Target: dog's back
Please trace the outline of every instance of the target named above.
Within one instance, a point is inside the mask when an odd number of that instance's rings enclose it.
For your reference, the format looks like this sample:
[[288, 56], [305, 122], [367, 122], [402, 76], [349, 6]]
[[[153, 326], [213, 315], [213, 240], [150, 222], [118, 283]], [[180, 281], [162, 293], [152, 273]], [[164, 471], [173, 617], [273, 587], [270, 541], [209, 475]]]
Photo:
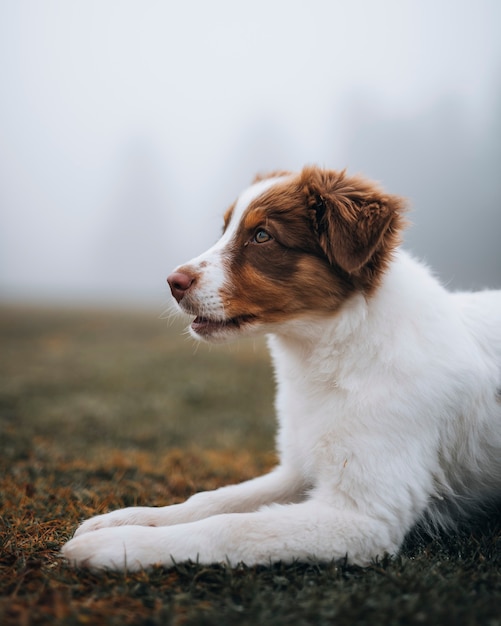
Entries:
[[464, 336], [469, 338], [472, 348], [467, 355], [474, 378], [469, 377], [461, 387], [461, 403], [454, 422], [450, 424], [444, 435], [444, 445], [439, 451], [442, 467], [446, 476], [445, 489], [442, 484], [444, 499], [432, 502], [430, 508], [426, 513], [426, 518], [436, 524], [447, 527], [454, 526], [465, 514], [470, 514], [501, 503], [501, 291], [488, 291], [451, 293], [450, 297], [460, 311], [460, 316], [465, 328]]
[[452, 294], [461, 309], [465, 324], [487, 355], [494, 359], [498, 366], [499, 374], [498, 395], [501, 394], [501, 290], [488, 290], [476, 292], [460, 292]]

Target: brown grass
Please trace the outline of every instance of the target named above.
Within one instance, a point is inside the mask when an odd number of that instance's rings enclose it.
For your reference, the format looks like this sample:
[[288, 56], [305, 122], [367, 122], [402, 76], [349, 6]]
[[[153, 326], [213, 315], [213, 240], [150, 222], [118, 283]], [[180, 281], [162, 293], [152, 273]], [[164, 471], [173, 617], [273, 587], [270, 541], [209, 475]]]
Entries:
[[[181, 501], [198, 489], [211, 489], [234, 480], [246, 479], [261, 471], [272, 459], [262, 456], [257, 461], [247, 453], [237, 456], [227, 451], [192, 451], [170, 450], [161, 460], [143, 451], [126, 452], [112, 448], [100, 450], [100, 459], [90, 463], [81, 459], [71, 461], [61, 459], [52, 445], [42, 438], [34, 442], [36, 451], [7, 468], [3, 463], [0, 482], [1, 502], [0, 615], [2, 624], [35, 624], [64, 622], [77, 623], [104, 623], [131, 624], [148, 615], [150, 594], [144, 593], [145, 597], [131, 597], [131, 586], [137, 591], [143, 585], [154, 585], [157, 593], [173, 593], [182, 586], [179, 573], [172, 571], [168, 573], [112, 574], [94, 575], [86, 571], [73, 571], [59, 558], [59, 550], [82, 519], [100, 512], [131, 505], [151, 504], [162, 505]], [[156, 612], [161, 614], [165, 604], [157, 598]], [[174, 606], [167, 611], [174, 618], [178, 609]]]

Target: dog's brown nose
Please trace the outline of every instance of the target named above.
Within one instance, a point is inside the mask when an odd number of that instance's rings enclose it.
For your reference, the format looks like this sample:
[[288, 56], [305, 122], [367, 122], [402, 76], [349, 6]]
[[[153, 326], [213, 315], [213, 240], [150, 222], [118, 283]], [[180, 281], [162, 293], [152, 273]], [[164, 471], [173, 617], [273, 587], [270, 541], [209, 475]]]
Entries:
[[182, 299], [193, 283], [195, 278], [189, 274], [180, 271], [176, 271], [168, 276], [167, 281], [170, 287], [172, 294], [179, 304]]

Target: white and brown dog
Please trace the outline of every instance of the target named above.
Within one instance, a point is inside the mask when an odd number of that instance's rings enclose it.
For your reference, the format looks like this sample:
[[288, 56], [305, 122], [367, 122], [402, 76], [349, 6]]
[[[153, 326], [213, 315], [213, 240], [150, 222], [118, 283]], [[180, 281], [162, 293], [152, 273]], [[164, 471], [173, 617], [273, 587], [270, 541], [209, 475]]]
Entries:
[[138, 568], [184, 561], [260, 564], [301, 559], [329, 560], [347, 557], [350, 562], [365, 565], [377, 556], [398, 551], [407, 532], [420, 521], [447, 527], [458, 518], [501, 495], [501, 291], [449, 294], [426, 269], [398, 247], [403, 221], [403, 201], [358, 177], [308, 166], [299, 175], [281, 172], [255, 181], [226, 213], [223, 237], [204, 254], [177, 268], [167, 279], [181, 310], [195, 317], [190, 329], [194, 337], [217, 342], [254, 333], [267, 333], [276, 372], [279, 466], [269, 474], [244, 483], [194, 495], [184, 503], [160, 508], [132, 507], [85, 520], [62, 552], [72, 564], [97, 568]]

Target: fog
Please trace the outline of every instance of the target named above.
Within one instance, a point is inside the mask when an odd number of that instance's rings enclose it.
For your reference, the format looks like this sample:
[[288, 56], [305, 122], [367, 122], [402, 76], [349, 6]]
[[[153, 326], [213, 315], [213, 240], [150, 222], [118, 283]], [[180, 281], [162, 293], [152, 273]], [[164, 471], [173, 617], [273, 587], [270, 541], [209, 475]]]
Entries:
[[222, 213], [259, 170], [298, 169], [308, 163], [363, 174], [410, 200], [412, 225], [405, 237], [405, 246], [431, 265], [442, 280], [453, 289], [501, 287], [501, 4], [496, 0], [350, 0], [171, 1], [0, 0], [0, 298], [7, 301], [110, 304], [164, 308], [169, 300], [165, 278], [172, 268], [211, 245], [220, 234]]

